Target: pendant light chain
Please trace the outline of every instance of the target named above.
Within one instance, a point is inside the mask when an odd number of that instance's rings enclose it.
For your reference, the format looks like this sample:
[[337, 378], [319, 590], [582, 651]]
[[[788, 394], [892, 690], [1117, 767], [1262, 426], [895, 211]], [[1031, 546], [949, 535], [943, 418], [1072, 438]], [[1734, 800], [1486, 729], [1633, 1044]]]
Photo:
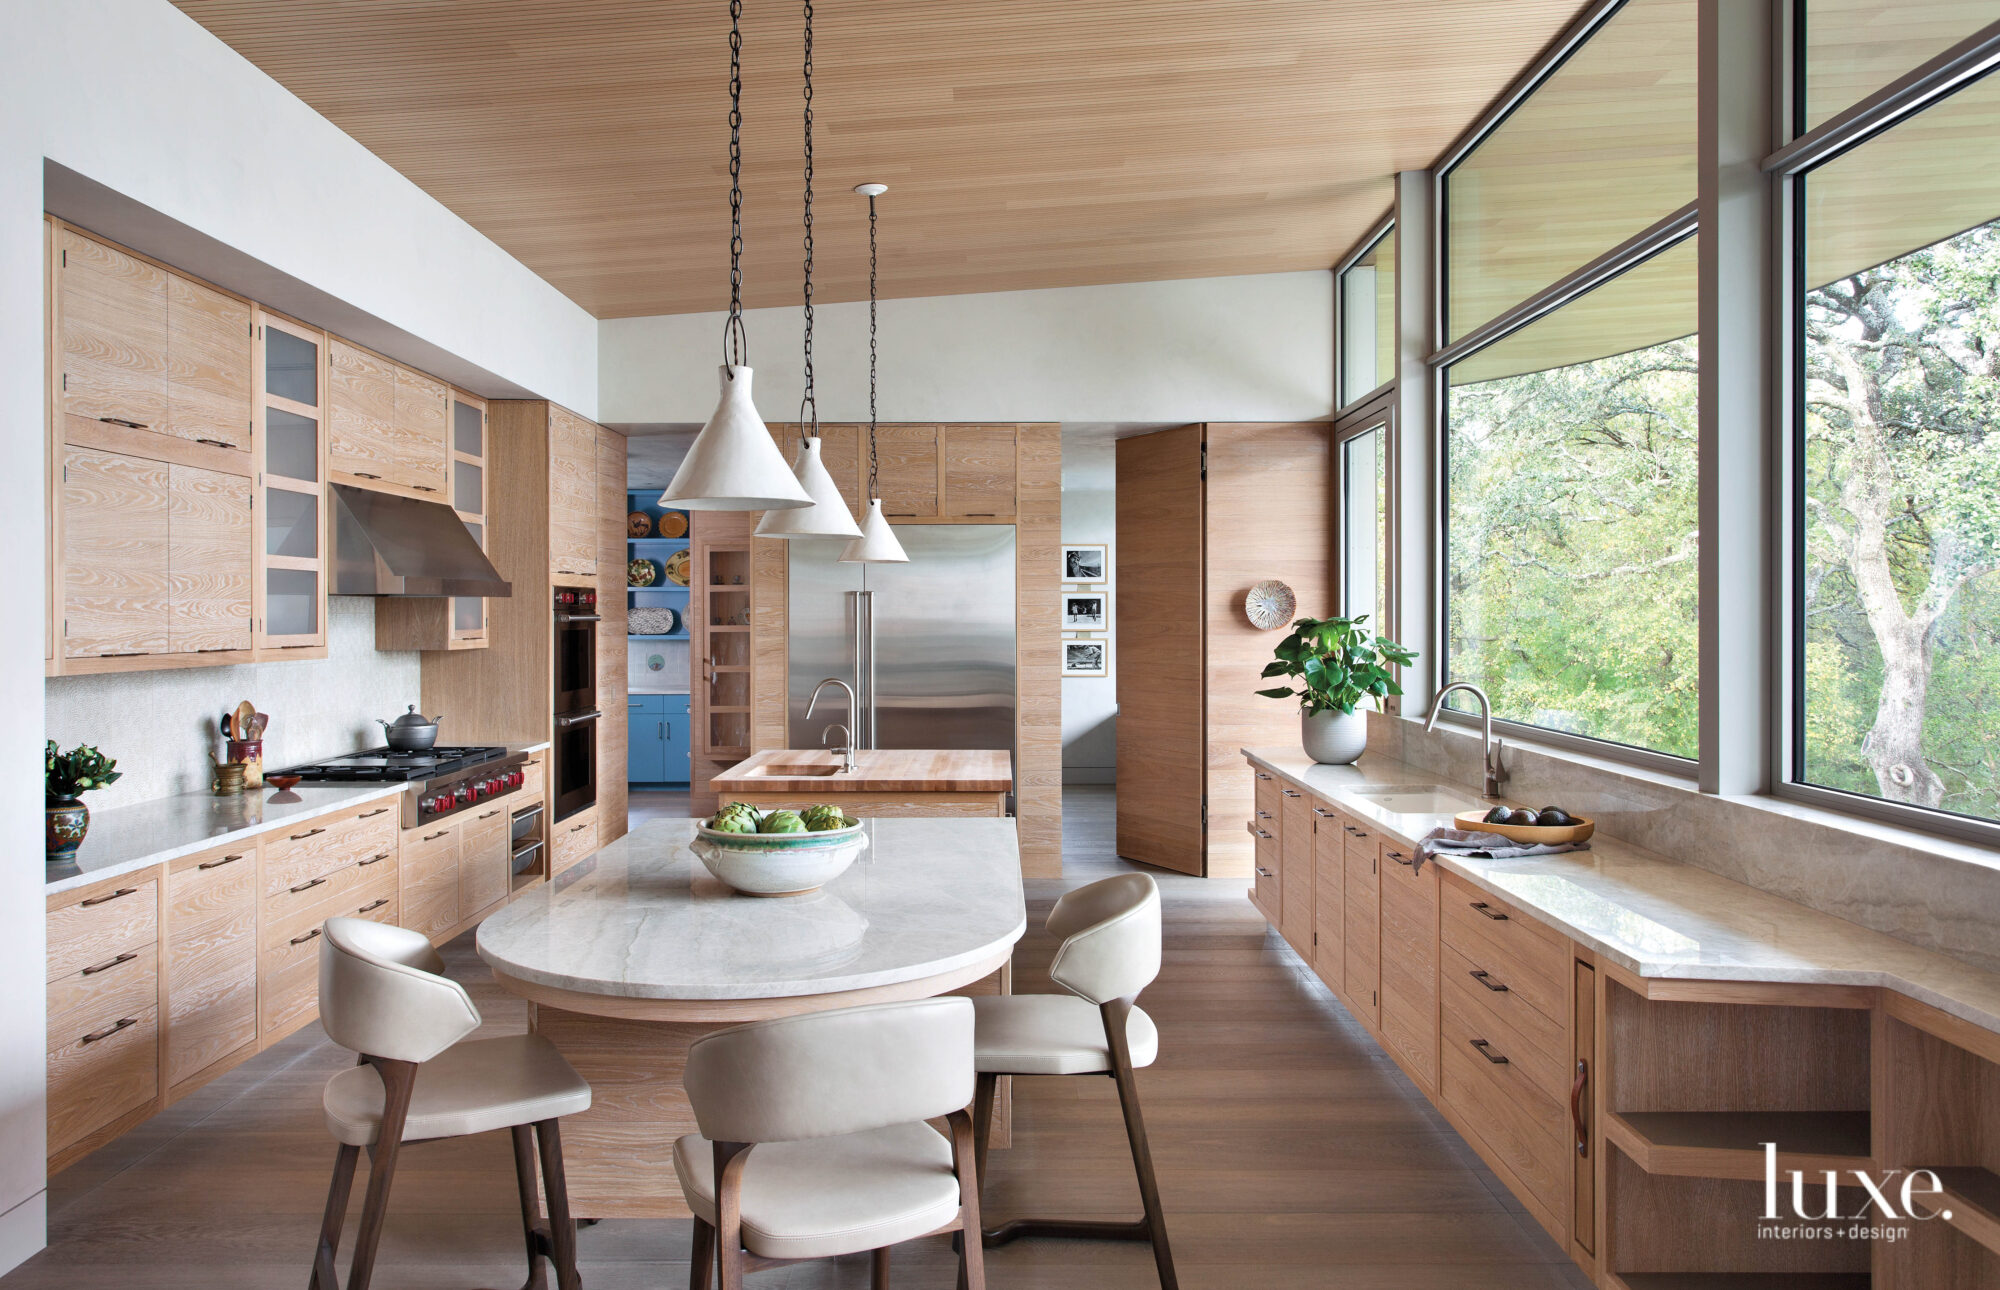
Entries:
[[814, 247], [813, 236], [813, 86], [813, 6], [810, 0], [805, 0], [803, 83], [804, 113], [804, 167], [803, 236], [804, 258], [803, 298], [804, 304], [804, 388], [800, 416], [801, 439], [818, 435], [818, 425], [812, 352], [814, 317], [812, 272]]
[[729, 89], [731, 102], [728, 118], [730, 129], [729, 157], [731, 225], [730, 254], [730, 309], [725, 325], [724, 348], [725, 369], [747, 364], [747, 335], [742, 318], [740, 262], [743, 248], [742, 224], [741, 155], [741, 0], [731, 0], [730, 61]]
[[868, 196], [869, 210], [869, 403], [870, 413], [869, 436], [869, 462], [868, 499], [877, 497], [878, 458], [877, 447], [877, 223], [875, 195]]

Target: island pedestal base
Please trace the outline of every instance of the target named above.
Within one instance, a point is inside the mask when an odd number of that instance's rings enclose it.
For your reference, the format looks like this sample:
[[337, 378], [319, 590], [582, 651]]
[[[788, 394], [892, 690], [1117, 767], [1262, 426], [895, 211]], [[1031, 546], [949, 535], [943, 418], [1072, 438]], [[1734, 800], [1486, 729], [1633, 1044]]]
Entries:
[[[617, 998], [556, 990], [497, 975], [502, 986], [531, 1000], [530, 1028], [548, 1038], [592, 1086], [592, 1108], [562, 1120], [563, 1149], [572, 1213], [587, 1218], [689, 1218], [671, 1159], [674, 1140], [698, 1129], [682, 1085], [688, 1047], [702, 1035], [745, 1022], [821, 1010], [954, 993], [967, 995], [1011, 993], [1011, 963], [1001, 962], [880, 989], [813, 996], [751, 1000], [684, 1001]], [[1011, 1141], [1011, 1090], [1003, 1079], [996, 1108], [992, 1146], [1004, 1147]]]

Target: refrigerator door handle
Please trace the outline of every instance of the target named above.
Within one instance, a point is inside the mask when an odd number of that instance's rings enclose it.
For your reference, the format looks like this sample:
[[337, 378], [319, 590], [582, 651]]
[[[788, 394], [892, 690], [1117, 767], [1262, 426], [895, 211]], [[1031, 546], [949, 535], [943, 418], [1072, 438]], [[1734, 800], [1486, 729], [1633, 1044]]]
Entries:
[[852, 653], [854, 709], [849, 715], [850, 723], [853, 728], [850, 733], [853, 747], [866, 748], [863, 687], [866, 642], [863, 615], [863, 592], [857, 590], [845, 593], [849, 599], [853, 630], [853, 649]]
[[873, 599], [874, 592], [865, 590], [859, 593], [866, 621], [866, 640], [864, 705], [866, 734], [860, 746], [870, 749], [876, 748], [876, 643]]

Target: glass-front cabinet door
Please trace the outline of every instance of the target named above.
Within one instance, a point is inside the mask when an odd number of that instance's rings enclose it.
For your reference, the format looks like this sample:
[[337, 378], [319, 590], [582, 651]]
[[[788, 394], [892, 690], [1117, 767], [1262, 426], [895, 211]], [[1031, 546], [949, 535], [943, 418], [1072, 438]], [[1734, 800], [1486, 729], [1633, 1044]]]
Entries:
[[[486, 401], [456, 388], [451, 393], [451, 469], [450, 494], [452, 507], [484, 551], [485, 547], [487, 468]], [[486, 599], [479, 597], [455, 597], [450, 600], [449, 640], [451, 648], [484, 648], [487, 635]]]
[[259, 560], [253, 609], [257, 649], [276, 651], [324, 651], [326, 640], [326, 438], [324, 433], [325, 333], [261, 310], [256, 319], [259, 373], [257, 481], [253, 493]]

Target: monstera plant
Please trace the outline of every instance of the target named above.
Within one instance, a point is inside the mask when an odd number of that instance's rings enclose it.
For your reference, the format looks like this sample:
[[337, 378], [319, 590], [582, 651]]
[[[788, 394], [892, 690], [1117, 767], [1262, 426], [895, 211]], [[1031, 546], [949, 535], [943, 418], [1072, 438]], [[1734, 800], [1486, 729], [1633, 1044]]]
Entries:
[[1297, 690], [1289, 686], [1258, 690], [1260, 696], [1297, 700], [1302, 714], [1302, 739], [1309, 756], [1328, 765], [1353, 762], [1366, 746], [1366, 717], [1359, 705], [1372, 697], [1379, 707], [1382, 698], [1403, 693], [1390, 668], [1413, 663], [1416, 653], [1367, 629], [1367, 614], [1355, 617], [1299, 618], [1274, 649], [1274, 660], [1263, 669], [1263, 678], [1286, 677], [1297, 683]]

